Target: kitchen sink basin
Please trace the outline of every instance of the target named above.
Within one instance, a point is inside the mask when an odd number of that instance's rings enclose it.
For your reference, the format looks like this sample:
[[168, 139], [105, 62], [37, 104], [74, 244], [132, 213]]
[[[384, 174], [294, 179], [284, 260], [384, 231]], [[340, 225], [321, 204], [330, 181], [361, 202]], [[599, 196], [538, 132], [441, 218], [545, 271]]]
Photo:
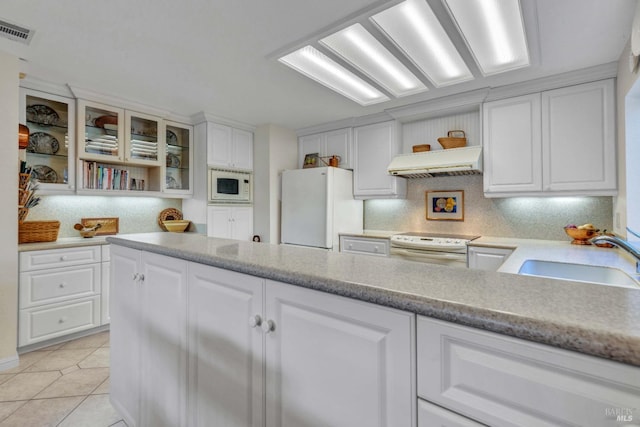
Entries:
[[603, 266], [598, 266], [550, 261], [530, 259], [524, 262], [519, 270], [518, 274], [538, 276], [561, 279], [584, 282], [606, 285], [634, 288], [640, 289], [640, 284], [630, 276], [621, 270], [614, 268]]

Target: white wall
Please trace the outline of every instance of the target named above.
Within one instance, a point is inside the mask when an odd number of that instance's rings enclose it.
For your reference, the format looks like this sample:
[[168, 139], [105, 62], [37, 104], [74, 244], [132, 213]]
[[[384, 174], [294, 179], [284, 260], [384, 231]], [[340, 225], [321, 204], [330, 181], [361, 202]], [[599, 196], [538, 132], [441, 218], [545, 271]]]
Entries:
[[[17, 235], [17, 202], [9, 203], [0, 212], [0, 243], [0, 292], [0, 371], [11, 368], [17, 364], [17, 310], [18, 278]], [[19, 117], [19, 59], [14, 56], [0, 51], [0, 110], [0, 193], [6, 201], [17, 200], [18, 172], [18, 146], [17, 142]]]
[[297, 137], [295, 132], [289, 129], [270, 124], [257, 127], [254, 136], [254, 233], [261, 236], [263, 242], [272, 243], [280, 243], [280, 188], [281, 172], [284, 170], [297, 168]]

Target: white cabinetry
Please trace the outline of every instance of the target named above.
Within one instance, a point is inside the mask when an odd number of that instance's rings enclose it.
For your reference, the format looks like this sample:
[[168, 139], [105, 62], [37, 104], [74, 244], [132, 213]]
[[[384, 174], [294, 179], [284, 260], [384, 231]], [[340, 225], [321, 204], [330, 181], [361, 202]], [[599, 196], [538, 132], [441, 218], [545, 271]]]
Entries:
[[[415, 318], [412, 314], [200, 264], [188, 263], [188, 331], [183, 331], [184, 295], [183, 261], [114, 246], [112, 252], [112, 291], [114, 315], [111, 332], [112, 342], [111, 399], [129, 426], [183, 426], [182, 405], [188, 401], [188, 426], [305, 426], [312, 420], [315, 425], [347, 426], [362, 425], [414, 426], [416, 409], [413, 343]], [[188, 354], [188, 369], [181, 361]], [[183, 388], [188, 371], [188, 391]], [[158, 412], [153, 418], [151, 408]], [[183, 347], [188, 338], [189, 348]]]
[[214, 123], [207, 123], [207, 162], [209, 166], [214, 167], [228, 168], [248, 170], [253, 170], [253, 133], [228, 126]]
[[543, 159], [545, 166], [543, 178], [544, 191], [610, 191], [606, 194], [614, 194], [617, 185], [616, 178], [615, 103], [615, 92], [613, 80], [606, 80], [563, 88], [542, 93], [542, 127]]
[[483, 148], [484, 154], [484, 193], [541, 191], [542, 187], [541, 107], [540, 93], [485, 103], [483, 108], [484, 124]]
[[388, 175], [387, 167], [395, 155], [399, 154], [401, 150], [399, 131], [396, 121], [387, 121], [379, 123], [353, 128], [354, 156], [354, 197], [360, 199], [389, 198], [405, 198], [407, 185], [405, 178]]
[[602, 80], [519, 97], [485, 103], [483, 107], [483, 139], [485, 168], [484, 177], [484, 190], [487, 197], [501, 197], [525, 195], [612, 195], [616, 193], [615, 132], [614, 80]]
[[101, 254], [100, 245], [82, 247], [22, 252], [19, 254], [20, 262], [19, 293], [19, 318], [18, 345], [21, 347], [101, 326]]
[[20, 88], [20, 123], [27, 125], [30, 133], [30, 141], [25, 151], [25, 159], [28, 165], [34, 168], [32, 173], [39, 180], [41, 192], [45, 193], [49, 190], [67, 192], [75, 190], [75, 137], [76, 133], [75, 122], [76, 118], [75, 101], [70, 98], [53, 95], [39, 91]]
[[[353, 169], [352, 160], [352, 150], [353, 146], [352, 139], [352, 128], [345, 128], [332, 131], [309, 135], [299, 137], [298, 142], [299, 167], [302, 168], [304, 164], [304, 159], [306, 154], [318, 153], [318, 156], [325, 157], [336, 155], [340, 158], [338, 167], [349, 169]], [[324, 164], [320, 164], [317, 166], [324, 166]]]
[[111, 399], [129, 426], [186, 426], [186, 411], [187, 363], [186, 342], [187, 262], [165, 256], [114, 246], [112, 250], [112, 296], [114, 312], [111, 334]]
[[619, 426], [621, 421], [616, 418], [616, 410], [637, 412], [637, 404], [640, 393], [640, 370], [635, 367], [488, 332], [418, 316], [417, 331], [418, 377], [418, 396], [450, 410], [491, 426], [543, 426], [576, 425]]
[[241, 240], [251, 240], [253, 235], [253, 208], [246, 206], [207, 206], [207, 236], [212, 237], [225, 238]]
[[340, 235], [340, 252], [382, 256], [386, 257], [389, 256], [390, 250], [390, 240], [385, 238], [361, 237]]
[[499, 267], [503, 264], [506, 259], [513, 251], [512, 249], [505, 248], [478, 246], [469, 246], [467, 250], [468, 267], [472, 269], [476, 269], [488, 271], [497, 271]]

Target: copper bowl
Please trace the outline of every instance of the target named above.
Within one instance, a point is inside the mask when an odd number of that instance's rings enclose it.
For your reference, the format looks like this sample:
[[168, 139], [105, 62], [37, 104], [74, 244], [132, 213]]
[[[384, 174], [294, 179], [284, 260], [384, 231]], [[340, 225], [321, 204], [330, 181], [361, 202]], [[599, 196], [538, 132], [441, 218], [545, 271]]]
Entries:
[[565, 227], [564, 230], [567, 235], [573, 239], [571, 243], [579, 245], [591, 245], [588, 240], [594, 237], [598, 234], [599, 229], [589, 229], [569, 228]]
[[26, 125], [20, 124], [19, 125], [19, 140], [18, 138], [19, 145], [19, 149], [26, 149], [28, 145], [29, 139], [29, 129]]

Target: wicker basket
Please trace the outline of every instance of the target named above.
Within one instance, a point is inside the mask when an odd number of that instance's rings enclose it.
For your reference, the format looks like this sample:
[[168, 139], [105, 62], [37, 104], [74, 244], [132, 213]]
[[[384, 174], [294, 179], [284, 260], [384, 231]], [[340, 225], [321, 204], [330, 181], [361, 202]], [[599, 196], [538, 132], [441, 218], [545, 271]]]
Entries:
[[465, 132], [461, 130], [453, 130], [448, 132], [447, 137], [438, 138], [438, 141], [444, 149], [458, 148], [466, 146], [467, 141]]
[[51, 220], [47, 221], [26, 221], [19, 224], [18, 242], [21, 244], [23, 243], [44, 242], [49, 242], [56, 241], [60, 225], [60, 222], [56, 220]]
[[24, 222], [29, 212], [29, 209], [27, 208], [22, 207], [18, 207], [18, 223], [21, 224]]
[[29, 198], [31, 194], [31, 191], [27, 190], [19, 189], [18, 204], [20, 206], [24, 206]]
[[21, 173], [19, 175], [19, 188], [22, 189], [26, 189], [27, 185], [28, 184], [30, 180], [31, 174]]

